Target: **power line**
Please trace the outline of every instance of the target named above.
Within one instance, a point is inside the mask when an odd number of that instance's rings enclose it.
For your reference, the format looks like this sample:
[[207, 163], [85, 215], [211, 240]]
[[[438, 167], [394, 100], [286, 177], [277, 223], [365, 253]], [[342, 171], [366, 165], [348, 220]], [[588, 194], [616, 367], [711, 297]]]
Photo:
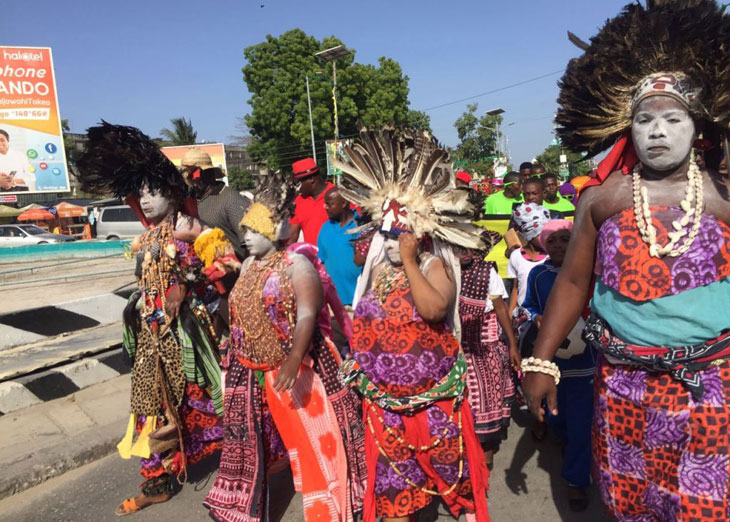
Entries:
[[546, 74], [512, 84], [468, 97], [430, 107], [419, 110], [424, 112], [464, 102], [480, 97], [502, 91], [546, 78], [563, 72], [565, 69], [561, 69]]

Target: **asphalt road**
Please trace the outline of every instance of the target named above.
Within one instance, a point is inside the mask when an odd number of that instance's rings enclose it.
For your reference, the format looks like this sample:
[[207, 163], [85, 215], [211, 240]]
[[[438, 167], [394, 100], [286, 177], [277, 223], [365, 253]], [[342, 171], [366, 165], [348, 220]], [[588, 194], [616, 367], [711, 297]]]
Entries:
[[[575, 521], [606, 522], [610, 519], [604, 512], [594, 488], [591, 492], [592, 500], [589, 509], [579, 514], [570, 512], [567, 506], [565, 484], [559, 477], [560, 461], [560, 445], [555, 441], [548, 440], [535, 444], [528, 431], [513, 421], [508, 437], [495, 457], [495, 466], [490, 479], [489, 508], [493, 522], [535, 520], [542, 522], [561, 521], [571, 522]], [[135, 461], [124, 461], [114, 454], [0, 502], [0, 522], [96, 522], [120, 520], [112, 512], [125, 496], [134, 495], [141, 480], [137, 472]], [[129, 517], [130, 522], [151, 522], [208, 520], [208, 513], [201, 503], [214, 478], [217, 458], [191, 469], [190, 481], [177, 496], [167, 503], [151, 507]], [[294, 494], [288, 474], [282, 473], [272, 478], [272, 491], [276, 492], [276, 500], [272, 502], [272, 522], [293, 522], [302, 520], [301, 499]], [[439, 514], [425, 513], [419, 516], [419, 522], [452, 520], [440, 505]], [[519, 412], [516, 417], [524, 426], [526, 419]]]

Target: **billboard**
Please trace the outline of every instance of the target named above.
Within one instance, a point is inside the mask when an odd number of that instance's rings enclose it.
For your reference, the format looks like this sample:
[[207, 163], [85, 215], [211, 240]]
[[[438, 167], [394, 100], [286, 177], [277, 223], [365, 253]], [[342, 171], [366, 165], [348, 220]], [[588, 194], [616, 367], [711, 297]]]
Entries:
[[327, 165], [327, 177], [331, 179], [336, 177], [342, 174], [342, 172], [334, 167], [334, 161], [344, 155], [344, 147], [347, 145], [351, 145], [352, 141], [350, 140], [327, 140], [325, 143], [325, 150]]
[[19, 193], [68, 192], [70, 187], [61, 127], [51, 48], [41, 48], [0, 46], [0, 194]]
[[194, 148], [198, 148], [210, 155], [213, 165], [221, 169], [226, 173], [226, 168], [225, 149], [223, 144], [219, 143], [215, 144], [202, 144], [178, 146], [165, 146], [160, 148], [163, 153], [173, 164], [180, 168], [182, 158], [186, 152]]

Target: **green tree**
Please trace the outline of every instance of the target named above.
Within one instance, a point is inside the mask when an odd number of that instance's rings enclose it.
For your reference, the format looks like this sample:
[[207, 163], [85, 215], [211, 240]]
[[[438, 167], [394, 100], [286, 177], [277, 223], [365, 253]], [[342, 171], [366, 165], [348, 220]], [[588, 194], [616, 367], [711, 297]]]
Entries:
[[228, 169], [227, 174], [229, 185], [230, 186], [237, 191], [250, 190], [255, 188], [257, 184], [257, 177], [249, 171], [240, 167], [235, 167]]
[[536, 157], [536, 162], [545, 167], [547, 172], [559, 173], [560, 167], [560, 155], [565, 153], [567, 160], [570, 172], [570, 178], [581, 175], [587, 174], [592, 168], [588, 161], [583, 160], [583, 155], [569, 151], [560, 145], [553, 143], [546, 148], [541, 154]]
[[[343, 43], [333, 35], [320, 41], [299, 29], [293, 29], [277, 37], [268, 35], [265, 41], [243, 50], [247, 63], [243, 69], [243, 78], [251, 95], [249, 102], [252, 111], [244, 119], [252, 139], [247, 151], [254, 161], [272, 168], [288, 168], [292, 162], [311, 154], [310, 124], [306, 90], [306, 77], [309, 78], [313, 125], [318, 159], [324, 163], [324, 141], [334, 139], [332, 64], [315, 57], [315, 53]], [[358, 122], [375, 127], [390, 123], [401, 125], [413, 122], [422, 127], [428, 127], [428, 117], [409, 110], [408, 93], [408, 80], [397, 61], [382, 56], [376, 65], [355, 63], [353, 50], [348, 56], [337, 59], [337, 105], [340, 137], [357, 134]]]
[[478, 104], [467, 105], [467, 110], [454, 123], [460, 141], [453, 155], [456, 167], [465, 170], [479, 178], [490, 178], [493, 174], [492, 169], [497, 152], [497, 144], [501, 134], [498, 129], [502, 121], [501, 115], [490, 115], [485, 113], [481, 116], [477, 116]]
[[172, 129], [165, 128], [160, 131], [161, 135], [168, 144], [173, 145], [192, 145], [196, 143], [197, 137], [197, 133], [194, 129], [190, 119], [181, 118], [171, 118]]

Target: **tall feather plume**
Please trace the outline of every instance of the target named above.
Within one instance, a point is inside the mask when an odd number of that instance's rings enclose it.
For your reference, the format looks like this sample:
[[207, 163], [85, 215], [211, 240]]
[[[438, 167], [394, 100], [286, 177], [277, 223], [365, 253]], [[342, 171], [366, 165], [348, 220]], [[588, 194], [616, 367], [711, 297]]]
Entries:
[[343, 157], [335, 161], [335, 167], [343, 172], [340, 189], [341, 195], [349, 201], [361, 207], [371, 216], [372, 222], [362, 226], [367, 227], [380, 224], [383, 216], [383, 203], [391, 198], [407, 208], [409, 223], [418, 237], [428, 234], [453, 244], [469, 248], [484, 248], [480, 235], [483, 230], [470, 223], [475, 214], [475, 208], [466, 191], [455, 190], [455, 174], [451, 166], [449, 153], [427, 132], [410, 129], [395, 129], [388, 127], [379, 131], [364, 129], [360, 132], [358, 142], [345, 147]]
[[694, 116], [727, 130], [730, 122], [730, 18], [714, 0], [648, 0], [645, 7], [637, 2], [625, 6], [620, 14], [607, 22], [596, 36], [587, 44], [570, 33], [572, 42], [585, 50], [583, 55], [570, 61], [560, 83], [559, 108], [556, 119], [559, 135], [563, 144], [573, 151], [585, 151], [594, 155], [611, 146], [631, 125], [631, 98], [638, 83], [647, 76], [659, 72], [682, 72], [688, 76], [693, 85], [701, 89], [698, 106], [694, 110]]
[[291, 179], [280, 172], [268, 171], [266, 175], [260, 177], [260, 181], [253, 201], [263, 204], [272, 214], [273, 220], [278, 223], [294, 214], [294, 202], [296, 195], [296, 189]]
[[88, 140], [85, 151], [77, 162], [77, 177], [84, 191], [96, 194], [110, 193], [117, 197], [122, 198], [132, 194], [138, 194], [143, 186], [180, 197], [186, 194], [186, 186], [178, 169], [161, 152], [159, 146], [137, 128], [111, 124], [103, 120], [99, 126], [92, 127], [87, 130]]

